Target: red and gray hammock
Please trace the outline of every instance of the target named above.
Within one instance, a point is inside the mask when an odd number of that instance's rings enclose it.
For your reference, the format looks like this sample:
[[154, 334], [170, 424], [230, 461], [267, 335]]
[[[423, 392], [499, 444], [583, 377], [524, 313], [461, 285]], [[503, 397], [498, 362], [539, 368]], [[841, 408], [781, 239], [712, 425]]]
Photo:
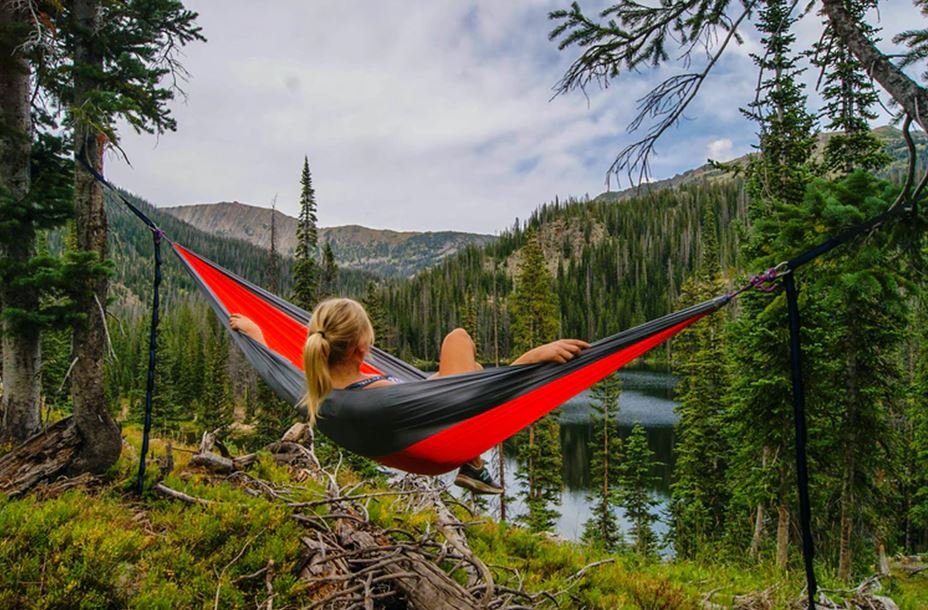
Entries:
[[[319, 429], [343, 447], [397, 469], [424, 474], [438, 474], [452, 470], [508, 438], [589, 387], [724, 304], [731, 298], [726, 295], [651, 321], [599, 341], [566, 364], [551, 363], [503, 367], [427, 380], [425, 373], [374, 347], [363, 372], [388, 374], [398, 378], [404, 383], [366, 390], [334, 390], [323, 403], [316, 422]], [[284, 399], [295, 405], [305, 393], [302, 357], [310, 314], [175, 243], [171, 246], [225, 324], [232, 313], [240, 313], [254, 320], [262, 329], [267, 347], [235, 331], [231, 336], [261, 377]]]
[[[814, 608], [815, 582], [806, 450], [806, 417], [802, 374], [798, 298], [793, 272], [803, 265], [858, 236], [882, 226], [906, 209], [898, 204], [886, 211], [753, 278], [744, 288], [645, 323], [599, 341], [566, 364], [548, 363], [505, 367], [427, 380], [425, 374], [403, 361], [373, 347], [363, 372], [394, 375], [404, 383], [366, 390], [335, 390], [323, 403], [317, 421], [322, 432], [347, 449], [393, 467], [426, 475], [444, 473], [483, 453], [703, 317], [725, 305], [736, 295], [750, 288], [775, 289], [781, 280], [788, 304], [798, 490], [803, 549], [810, 608]], [[283, 398], [296, 406], [303, 395], [302, 351], [310, 314], [173, 242], [172, 247], [258, 374]], [[156, 337], [158, 321], [161, 254], [160, 247], [165, 235], [155, 223], [123, 196], [79, 154], [77, 161], [111, 191], [153, 231], [155, 274], [143, 440], [137, 486], [142, 491], [152, 412]], [[230, 313], [241, 313], [261, 325], [267, 347], [231, 329], [228, 320]]]

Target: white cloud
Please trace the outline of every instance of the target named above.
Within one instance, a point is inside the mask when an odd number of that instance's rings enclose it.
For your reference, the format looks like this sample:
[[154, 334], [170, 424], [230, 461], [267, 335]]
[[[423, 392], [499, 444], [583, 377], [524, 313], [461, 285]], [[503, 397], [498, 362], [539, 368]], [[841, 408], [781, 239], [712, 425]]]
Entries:
[[706, 147], [706, 154], [707, 158], [717, 161], [728, 161], [734, 157], [733, 151], [734, 147], [732, 140], [728, 138], [720, 138], [710, 141]]
[[[184, 63], [193, 76], [185, 87], [189, 99], [174, 105], [179, 131], [156, 139], [123, 129], [123, 146], [133, 162], [131, 169], [112, 155], [107, 172], [118, 183], [160, 205], [235, 200], [267, 206], [276, 193], [280, 210], [296, 215], [302, 157], [308, 154], [323, 226], [352, 223], [400, 229], [451, 229], [494, 232], [525, 216], [544, 200], [603, 191], [606, 171], [617, 151], [637, 138], [624, 132], [640, 98], [666, 71], [627, 75], [609, 88], [551, 98], [553, 88], [575, 51], [560, 53], [548, 39], [547, 11], [568, 5], [566, 0], [528, 0], [516, 3], [493, 0], [435, 0], [431, 2], [281, 2], [258, 5], [252, 2], [187, 0], [188, 7], [197, 11], [209, 42], [188, 47]], [[668, 131], [652, 164], [657, 179], [703, 164], [710, 138], [732, 155], [749, 151], [754, 131], [737, 110], [749, 102], [757, 72], [745, 52], [756, 48], [756, 36], [748, 35], [747, 44], [721, 62], [679, 128]], [[883, 18], [899, 19], [886, 8]]]

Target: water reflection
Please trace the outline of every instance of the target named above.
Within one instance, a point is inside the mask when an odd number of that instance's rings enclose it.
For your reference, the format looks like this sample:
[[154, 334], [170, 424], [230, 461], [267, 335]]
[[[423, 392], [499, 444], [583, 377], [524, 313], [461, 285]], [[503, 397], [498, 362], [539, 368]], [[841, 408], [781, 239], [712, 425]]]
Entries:
[[[658, 518], [654, 529], [660, 538], [667, 532], [667, 509], [669, 504], [671, 479], [674, 462], [674, 425], [677, 419], [674, 409], [673, 391], [675, 384], [675, 378], [667, 372], [648, 370], [622, 370], [619, 375], [623, 382], [618, 421], [621, 436], [626, 439], [636, 421], [645, 426], [649, 445], [659, 463], [652, 469], [655, 481], [651, 491], [658, 503], [654, 511]], [[586, 496], [590, 493], [590, 442], [592, 435], [589, 393], [583, 393], [562, 407], [560, 436], [563, 461], [564, 488], [561, 495], [560, 517], [557, 528], [558, 534], [571, 539], [580, 539], [584, 524], [591, 516], [590, 503]], [[516, 445], [506, 442], [506, 486], [508, 493], [514, 495], [520, 487], [515, 475], [517, 464], [515, 458]], [[510, 515], [517, 515], [524, 512], [524, 507], [517, 498], [509, 504]], [[630, 525], [624, 518], [622, 510], [616, 512], [623, 532], [627, 532]], [[671, 549], [663, 549], [666, 555]]]

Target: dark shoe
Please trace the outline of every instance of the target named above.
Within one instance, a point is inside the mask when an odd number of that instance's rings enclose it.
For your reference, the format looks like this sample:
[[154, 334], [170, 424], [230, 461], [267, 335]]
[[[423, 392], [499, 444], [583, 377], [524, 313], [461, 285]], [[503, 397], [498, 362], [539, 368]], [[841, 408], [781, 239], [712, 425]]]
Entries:
[[486, 467], [477, 468], [469, 464], [464, 464], [460, 469], [454, 481], [455, 485], [469, 490], [477, 494], [489, 494], [498, 495], [504, 492], [502, 488], [494, 482]]

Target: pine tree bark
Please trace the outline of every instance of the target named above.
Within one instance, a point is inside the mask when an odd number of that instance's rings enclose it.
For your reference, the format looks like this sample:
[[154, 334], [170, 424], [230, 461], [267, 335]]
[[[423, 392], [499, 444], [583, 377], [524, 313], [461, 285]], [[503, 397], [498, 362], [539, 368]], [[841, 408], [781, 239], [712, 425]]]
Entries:
[[[104, 351], [106, 342], [105, 313], [108, 285], [106, 277], [95, 276], [78, 299], [78, 308], [86, 317], [86, 321], [75, 329], [73, 343], [77, 360], [71, 376], [74, 405], [74, 421], [82, 440], [81, 451], [70, 467], [71, 472], [102, 472], [117, 461], [121, 448], [120, 430], [108, 411], [105, 400], [103, 378]], [[101, 264], [106, 258], [107, 222], [101, 185], [80, 164], [76, 164], [75, 179], [75, 225], [78, 251], [94, 253]], [[100, 14], [99, 0], [73, 0], [72, 9], [78, 32], [74, 52], [75, 64], [89, 68], [74, 72], [74, 104], [78, 107], [89, 103], [96, 84], [88, 73], [94, 72], [91, 67], [102, 69], [102, 56], [98, 45], [93, 43], [93, 33], [98, 30]], [[104, 137], [83, 122], [75, 129], [75, 154], [82, 155], [102, 174]]]
[[865, 36], [858, 26], [852, 14], [848, 12], [845, 0], [822, 0], [823, 9], [836, 34], [863, 66], [869, 75], [880, 84], [883, 88], [923, 130], [928, 131], [928, 115], [924, 109], [928, 109], [928, 90], [920, 86], [900, 69]]
[[[754, 527], [749, 552], [750, 556], [754, 557], [758, 552], [763, 538], [765, 514], [764, 504], [759, 502], [756, 510]], [[762, 463], [762, 468], [766, 470], [770, 450], [769, 447], [763, 447], [761, 459]]]
[[788, 558], [789, 530], [790, 515], [788, 506], [780, 505], [778, 509], [777, 537], [776, 566], [778, 569], [785, 570]]
[[845, 429], [851, 431], [850, 436], [845, 435], [844, 442], [844, 454], [841, 482], [840, 502], [838, 578], [846, 582], [850, 578], [852, 557], [851, 540], [853, 532], [853, 516], [856, 509], [854, 497], [854, 484], [855, 466], [854, 454], [857, 443], [855, 436], [857, 428], [857, 409], [860, 398], [857, 381], [858, 373], [856, 350], [848, 349], [846, 367], [847, 383], [845, 423]]
[[[30, 113], [30, 67], [22, 51], [30, 29], [30, 19], [23, 4], [1, 1], [0, 6], [0, 183], [9, 191], [5, 194], [14, 201], [26, 199], [30, 190], [30, 159], [33, 134]], [[2, 364], [3, 384], [0, 427], [0, 441], [22, 442], [40, 428], [40, 337], [38, 328], [13, 325], [10, 320], [4, 319], [2, 325]], [[35, 255], [35, 232], [29, 218], [20, 219], [16, 239], [2, 240], [2, 254], [13, 267], [24, 265]], [[38, 307], [38, 291], [32, 287], [0, 282], [0, 306], [20, 309], [27, 312], [34, 312]]]
[[853, 531], [853, 515], [854, 505], [852, 494], [850, 478], [853, 472], [851, 466], [846, 464], [844, 470], [841, 493], [840, 506], [838, 578], [846, 582], [850, 577], [852, 556], [851, 551], [851, 539]]
[[751, 557], [755, 557], [759, 550], [763, 537], [763, 530], [765, 514], [763, 503], [758, 503], [756, 510], [751, 543], [749, 549], [749, 554]]

